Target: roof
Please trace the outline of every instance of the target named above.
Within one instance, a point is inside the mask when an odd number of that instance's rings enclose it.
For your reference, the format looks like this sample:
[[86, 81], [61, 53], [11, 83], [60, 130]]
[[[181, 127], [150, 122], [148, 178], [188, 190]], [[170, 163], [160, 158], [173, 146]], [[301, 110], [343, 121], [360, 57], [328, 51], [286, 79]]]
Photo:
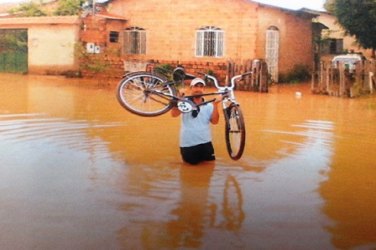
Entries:
[[7, 25], [12, 24], [10, 25], [27, 24], [76, 24], [80, 22], [79, 17], [77, 16], [44, 16], [42, 17], [18, 17], [0, 18], [0, 26], [3, 25]]
[[102, 14], [95, 14], [96, 17], [104, 18], [105, 19], [120, 20], [127, 21], [127, 19], [125, 17], [109, 13], [106, 13]]
[[327, 14], [329, 13], [326, 11], [320, 11], [307, 8], [303, 8], [299, 10], [302, 11], [313, 14], [318, 16], [324, 13]]
[[256, 2], [251, 0], [248, 0], [251, 2], [263, 7], [277, 9], [295, 15], [308, 18], [312, 18], [316, 17], [320, 15], [318, 12], [315, 12], [306, 8], [304, 8], [296, 10], [289, 9], [272, 5], [263, 3]]
[[315, 28], [319, 30], [329, 29], [329, 27], [320, 22], [314, 22], [312, 23]]

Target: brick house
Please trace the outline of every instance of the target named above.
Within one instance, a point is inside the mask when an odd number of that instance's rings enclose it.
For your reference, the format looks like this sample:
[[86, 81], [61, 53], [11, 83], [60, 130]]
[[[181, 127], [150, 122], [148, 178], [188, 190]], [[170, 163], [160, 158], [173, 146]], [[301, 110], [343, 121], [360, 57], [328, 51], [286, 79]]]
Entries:
[[278, 81], [279, 73], [287, 73], [296, 65], [304, 65], [311, 68], [313, 61], [312, 30], [312, 18], [317, 15], [303, 11], [295, 11], [258, 3], [248, 0], [210, 0], [168, 1], [146, 0], [142, 1], [132, 0], [110, 0], [105, 5], [100, 13], [89, 15], [83, 19], [83, 28], [81, 32], [81, 39], [91, 51], [96, 48], [103, 51], [109, 48], [121, 54], [121, 58], [126, 62], [138, 62], [142, 65], [151, 61], [163, 63], [181, 64], [193, 72], [195, 68], [208, 68], [215, 71], [223, 69], [228, 61], [240, 63], [254, 59], [266, 59], [273, 80]]
[[173, 65], [182, 64], [190, 71], [201, 71], [207, 69], [220, 73], [221, 78], [226, 73], [227, 61], [242, 64], [253, 59], [266, 59], [273, 80], [278, 81], [279, 73], [287, 73], [297, 64], [311, 68], [313, 61], [312, 34], [312, 18], [317, 15], [303, 11], [295, 11], [258, 3], [248, 0], [234, 0], [230, 1], [218, 0], [163, 1], [149, 0], [140, 1], [130, 0], [111, 0], [101, 5], [97, 4], [98, 12], [78, 17], [0, 18], [0, 29], [25, 29], [28, 34], [28, 73], [58, 73], [79, 68], [74, 53], [74, 44], [79, 41], [83, 42], [86, 50], [101, 61], [106, 60], [112, 65], [111, 72], [114, 76], [120, 76], [124, 70], [131, 71], [144, 68], [148, 62], [168, 63]]

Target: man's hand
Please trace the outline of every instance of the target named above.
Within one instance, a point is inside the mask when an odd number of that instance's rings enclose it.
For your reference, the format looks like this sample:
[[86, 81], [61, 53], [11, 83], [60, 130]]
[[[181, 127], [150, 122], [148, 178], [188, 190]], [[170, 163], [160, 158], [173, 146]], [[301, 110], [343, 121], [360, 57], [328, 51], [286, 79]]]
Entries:
[[[172, 110], [171, 108], [171, 113], [172, 117], [178, 117], [181, 113], [182, 112], [178, 109], [177, 105], [178, 101], [178, 99], [173, 99], [171, 102], [173, 106]], [[182, 90], [178, 90], [177, 96], [179, 97], [183, 97], [185, 96], [185, 92]]]
[[222, 102], [223, 98], [223, 95], [217, 95], [214, 101], [215, 104], [219, 104], [218, 103]]

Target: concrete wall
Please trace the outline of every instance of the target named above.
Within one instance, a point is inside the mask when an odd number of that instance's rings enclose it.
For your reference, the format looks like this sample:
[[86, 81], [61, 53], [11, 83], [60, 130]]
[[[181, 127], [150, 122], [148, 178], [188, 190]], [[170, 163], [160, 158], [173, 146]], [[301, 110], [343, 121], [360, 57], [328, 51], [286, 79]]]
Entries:
[[344, 30], [337, 22], [337, 21], [336, 17], [330, 14], [324, 12], [323, 11], [317, 19], [317, 21], [325, 25], [330, 29], [328, 30], [323, 30], [323, 37], [326, 38], [343, 39], [343, 49], [348, 51], [352, 50], [355, 52], [362, 52], [367, 58], [371, 58], [372, 54], [372, 50], [368, 49], [364, 49], [359, 46], [356, 42], [356, 41], [355, 37], [350, 36], [346, 35]]
[[79, 39], [80, 19], [76, 16], [55, 16], [51, 17], [38, 17], [16, 18], [6, 18], [0, 19], [0, 29], [11, 29], [22, 28], [28, 30], [28, 72], [38, 74], [55, 74], [64, 73], [65, 71], [76, 70], [78, 69], [78, 64], [74, 56], [75, 45]]

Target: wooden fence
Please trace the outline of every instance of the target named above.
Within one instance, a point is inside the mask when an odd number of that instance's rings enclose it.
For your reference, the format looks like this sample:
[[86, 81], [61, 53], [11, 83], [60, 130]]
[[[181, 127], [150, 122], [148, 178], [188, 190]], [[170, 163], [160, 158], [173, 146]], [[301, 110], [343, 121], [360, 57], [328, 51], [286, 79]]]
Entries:
[[153, 61], [148, 62], [138, 61], [124, 61], [124, 72], [132, 72], [141, 70], [154, 71], [155, 67], [159, 65], [169, 65], [174, 68], [178, 65], [183, 66], [188, 73], [195, 75], [199, 75], [199, 72], [212, 72], [217, 78], [221, 84], [230, 80], [233, 76], [247, 72], [252, 70], [253, 74], [246, 76], [243, 80], [236, 82], [236, 90], [252, 91], [257, 92], [268, 92], [268, 74], [267, 65], [265, 61], [257, 59], [252, 60], [248, 60], [243, 63], [236, 63], [231, 61], [218, 63], [191, 62]]
[[238, 82], [236, 86], [236, 90], [241, 90], [259, 92], [268, 92], [268, 71], [266, 62], [258, 59], [249, 60], [242, 64], [230, 62], [228, 62], [227, 67], [227, 80], [236, 75], [251, 71], [254, 73], [247, 76], [243, 80]]
[[354, 69], [349, 69], [348, 66], [343, 63], [338, 63], [334, 65], [329, 62], [321, 62], [319, 71], [314, 73], [312, 79], [312, 92], [316, 94], [323, 94], [342, 97], [355, 97], [367, 94], [370, 94], [374, 93], [376, 86], [376, 60], [370, 61], [367, 60], [356, 64]]

